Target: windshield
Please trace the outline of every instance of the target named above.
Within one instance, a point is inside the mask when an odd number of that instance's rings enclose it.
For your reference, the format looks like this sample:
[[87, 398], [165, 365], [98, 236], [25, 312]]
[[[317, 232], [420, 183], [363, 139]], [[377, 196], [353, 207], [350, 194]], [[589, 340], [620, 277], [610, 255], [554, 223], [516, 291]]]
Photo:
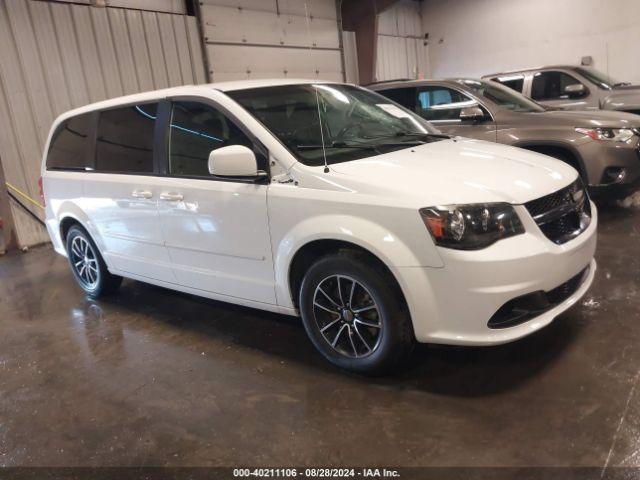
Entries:
[[619, 82], [615, 80], [608, 75], [593, 68], [576, 67], [575, 71], [597, 85], [600, 89], [610, 90], [614, 87], [629, 84], [624, 82]]
[[479, 97], [486, 99], [503, 108], [516, 112], [524, 113], [541, 112], [546, 111], [543, 107], [519, 93], [515, 92], [511, 88], [505, 87], [495, 82], [491, 82], [471, 80], [463, 80], [462, 83], [469, 88]]
[[226, 92], [229, 96], [242, 105], [283, 143], [299, 161], [310, 166], [324, 166], [324, 154], [328, 164], [353, 160], [441, 139], [442, 135], [427, 122], [411, 112], [376, 93], [354, 86], [338, 84], [304, 84], [257, 88]]

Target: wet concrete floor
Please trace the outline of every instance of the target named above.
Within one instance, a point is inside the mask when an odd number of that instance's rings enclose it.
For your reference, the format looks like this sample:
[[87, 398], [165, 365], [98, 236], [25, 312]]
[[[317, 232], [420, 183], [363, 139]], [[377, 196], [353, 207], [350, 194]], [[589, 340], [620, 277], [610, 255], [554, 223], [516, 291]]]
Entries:
[[394, 377], [369, 379], [335, 370], [315, 352], [297, 319], [224, 304], [126, 280], [117, 295], [92, 302], [75, 285], [65, 260], [46, 246], [0, 258], [0, 466], [197, 465], [256, 465], [537, 466], [640, 466], [640, 215], [640, 208], [602, 210], [597, 259], [599, 266], [593, 287], [583, 301], [542, 331], [514, 344], [493, 348], [418, 347], [409, 367]]

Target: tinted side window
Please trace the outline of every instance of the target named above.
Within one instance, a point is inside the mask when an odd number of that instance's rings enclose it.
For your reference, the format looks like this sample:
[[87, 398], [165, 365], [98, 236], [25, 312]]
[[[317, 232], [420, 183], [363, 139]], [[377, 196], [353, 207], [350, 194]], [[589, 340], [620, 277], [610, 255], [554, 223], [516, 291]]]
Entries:
[[508, 77], [499, 77], [491, 79], [495, 81], [520, 93], [522, 93], [524, 82], [524, 76], [510, 76]]
[[479, 105], [473, 99], [456, 90], [450, 88], [438, 86], [422, 87], [418, 90], [416, 112], [424, 118], [430, 121], [451, 121], [459, 120], [460, 112], [462, 108], [474, 107]]
[[195, 176], [209, 176], [208, 165], [208, 158], [211, 151], [228, 145], [241, 145], [253, 149], [252, 141], [231, 121], [222, 113], [211, 106], [196, 102], [174, 102], [172, 109], [170, 136], [170, 151], [169, 171], [172, 175]]
[[89, 113], [70, 118], [58, 127], [53, 136], [50, 145], [47, 157], [46, 164], [47, 168], [62, 169], [84, 169], [87, 167], [92, 167], [92, 161], [87, 157], [88, 149], [89, 132], [91, 125], [91, 114]]
[[413, 111], [415, 107], [413, 100], [413, 98], [415, 95], [415, 88], [394, 88], [396, 89], [379, 90], [378, 93]]
[[104, 172], [135, 173], [142, 174], [154, 172], [153, 151], [154, 128], [157, 111], [157, 103], [130, 106], [102, 111], [99, 118], [96, 149], [96, 170]]
[[564, 89], [569, 85], [580, 84], [578, 80], [571, 76], [562, 72], [554, 71], [544, 71], [535, 74], [533, 79], [531, 97], [535, 100], [541, 100], [564, 99], [569, 98], [567, 94], [564, 93]]

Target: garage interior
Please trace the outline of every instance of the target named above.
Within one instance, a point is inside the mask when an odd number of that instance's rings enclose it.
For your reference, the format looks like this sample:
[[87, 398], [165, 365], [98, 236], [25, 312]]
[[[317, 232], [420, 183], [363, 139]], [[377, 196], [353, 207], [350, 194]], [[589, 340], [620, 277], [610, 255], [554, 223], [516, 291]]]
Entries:
[[[113, 297], [91, 301], [75, 284], [66, 259], [54, 253], [46, 233], [38, 183], [42, 153], [51, 123], [61, 112], [103, 99], [172, 86], [258, 78], [312, 78], [365, 85], [386, 80], [471, 77], [528, 66], [579, 63], [587, 56], [595, 67], [637, 85], [640, 81], [636, 46], [640, 40], [640, 3], [633, 0], [538, 0], [203, 0], [0, 0], [0, 182], [0, 252], [0, 426], [0, 467], [264, 466], [513, 467], [567, 467], [561, 473], [596, 478], [640, 465], [640, 324], [640, 195], [600, 205], [596, 278], [586, 297], [547, 327], [520, 341], [499, 347], [418, 346], [409, 363], [395, 375], [372, 379], [346, 373], [326, 363], [315, 351], [298, 319], [182, 294], [128, 279]], [[590, 467], [581, 474], [569, 468]]]

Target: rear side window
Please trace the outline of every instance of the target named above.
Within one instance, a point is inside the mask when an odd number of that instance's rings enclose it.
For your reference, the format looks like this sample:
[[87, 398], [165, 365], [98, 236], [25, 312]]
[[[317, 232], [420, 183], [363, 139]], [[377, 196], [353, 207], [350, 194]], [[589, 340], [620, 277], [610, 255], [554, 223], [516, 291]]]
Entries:
[[210, 176], [208, 169], [208, 159], [211, 151], [225, 146], [240, 145], [253, 149], [252, 141], [230, 120], [223, 113], [209, 105], [197, 102], [173, 102], [170, 130], [170, 155], [169, 170], [172, 175], [189, 176]]
[[88, 153], [89, 131], [91, 127], [91, 113], [70, 118], [61, 124], [55, 132], [52, 138], [47, 157], [46, 164], [47, 168], [54, 169], [78, 169], [83, 170], [88, 167], [92, 167], [92, 163], [88, 157]]
[[524, 76], [520, 75], [514, 75], [510, 76], [498, 77], [491, 79], [522, 94], [524, 82]]
[[98, 127], [96, 149], [96, 170], [103, 172], [126, 173], [138, 174], [153, 173], [154, 169], [153, 154], [154, 126], [157, 113], [157, 102], [107, 110], [100, 112]]
[[545, 71], [536, 73], [533, 79], [532, 84], [531, 98], [535, 100], [542, 100], [565, 99], [570, 97], [564, 91], [567, 86], [581, 83], [578, 80], [571, 76], [565, 73], [557, 71]]

